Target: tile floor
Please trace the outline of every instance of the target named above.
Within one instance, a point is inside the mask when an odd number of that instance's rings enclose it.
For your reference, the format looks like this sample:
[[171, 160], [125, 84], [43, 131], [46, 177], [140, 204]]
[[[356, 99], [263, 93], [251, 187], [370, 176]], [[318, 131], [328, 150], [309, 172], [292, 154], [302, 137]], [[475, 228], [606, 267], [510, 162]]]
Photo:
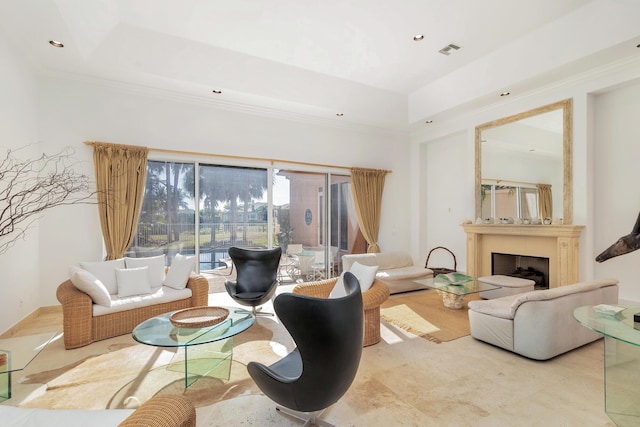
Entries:
[[[477, 341], [468, 336], [449, 342], [438, 344], [416, 337], [383, 322], [382, 329], [383, 341], [364, 349], [358, 375], [348, 393], [326, 413], [327, 420], [341, 426], [583, 426], [614, 426], [603, 411], [603, 344], [601, 340], [545, 362], [533, 361]], [[198, 409], [198, 426], [256, 425], [261, 426], [294, 426], [299, 424], [276, 413], [271, 402], [265, 396], [244, 396]], [[53, 345], [36, 358], [25, 373], [14, 375], [14, 397], [3, 404], [17, 405], [31, 390], [19, 383], [19, 376], [66, 365], [87, 355], [102, 351], [109, 344], [107, 340], [70, 352], [65, 351], [61, 345]], [[61, 313], [51, 313], [40, 316], [17, 333], [26, 334], [61, 329]], [[226, 293], [212, 293], [210, 297], [210, 305], [234, 305]], [[284, 286], [281, 292], [291, 288]]]

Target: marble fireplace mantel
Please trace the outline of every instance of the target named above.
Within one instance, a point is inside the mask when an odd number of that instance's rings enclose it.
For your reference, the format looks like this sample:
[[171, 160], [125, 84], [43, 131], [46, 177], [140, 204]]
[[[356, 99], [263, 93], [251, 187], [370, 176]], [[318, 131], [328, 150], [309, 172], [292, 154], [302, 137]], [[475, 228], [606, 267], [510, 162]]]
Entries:
[[579, 243], [580, 235], [584, 226], [580, 225], [520, 225], [498, 224], [462, 224], [467, 236], [467, 269], [466, 274], [476, 277], [491, 275], [491, 253], [498, 253], [549, 258], [549, 287], [555, 287], [579, 282]]

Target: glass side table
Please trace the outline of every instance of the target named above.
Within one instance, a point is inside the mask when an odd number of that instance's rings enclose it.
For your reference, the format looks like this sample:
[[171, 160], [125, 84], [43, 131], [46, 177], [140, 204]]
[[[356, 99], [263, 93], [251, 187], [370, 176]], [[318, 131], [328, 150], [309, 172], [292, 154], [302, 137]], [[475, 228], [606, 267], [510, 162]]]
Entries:
[[442, 297], [444, 307], [452, 309], [461, 309], [464, 305], [464, 297], [471, 294], [478, 293], [482, 291], [492, 290], [500, 288], [500, 286], [478, 281], [475, 279], [471, 280], [455, 285], [440, 281], [434, 278], [433, 278], [415, 280], [414, 282], [436, 290]]
[[[640, 312], [640, 307], [628, 308], [615, 315], [596, 312], [593, 306], [583, 306], [575, 309], [573, 314], [575, 319], [584, 326], [594, 331], [604, 335], [604, 361], [605, 411], [611, 420], [619, 427], [640, 425], [640, 330], [635, 328], [633, 315]], [[635, 325], [640, 328], [640, 324]]]
[[22, 336], [0, 339], [0, 402], [4, 401], [11, 398], [11, 377], [13, 372], [19, 371], [25, 369], [34, 358], [60, 333], [58, 332], [52, 332], [36, 335]]

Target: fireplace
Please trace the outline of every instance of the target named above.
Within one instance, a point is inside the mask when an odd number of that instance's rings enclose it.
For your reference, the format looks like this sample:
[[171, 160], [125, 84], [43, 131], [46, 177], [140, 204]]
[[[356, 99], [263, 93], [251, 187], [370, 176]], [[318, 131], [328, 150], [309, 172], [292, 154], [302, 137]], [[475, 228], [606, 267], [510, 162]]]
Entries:
[[535, 289], [549, 289], [549, 258], [510, 254], [498, 253], [494, 252], [492, 255], [492, 275], [503, 275], [517, 277], [535, 281]]
[[579, 278], [579, 245], [580, 235], [584, 226], [576, 225], [527, 225], [505, 224], [463, 224], [467, 237], [467, 248], [466, 259], [467, 265], [466, 274], [476, 277], [486, 276], [494, 274], [492, 264], [492, 254], [496, 253], [518, 256], [548, 258], [547, 287], [552, 288], [578, 282]]

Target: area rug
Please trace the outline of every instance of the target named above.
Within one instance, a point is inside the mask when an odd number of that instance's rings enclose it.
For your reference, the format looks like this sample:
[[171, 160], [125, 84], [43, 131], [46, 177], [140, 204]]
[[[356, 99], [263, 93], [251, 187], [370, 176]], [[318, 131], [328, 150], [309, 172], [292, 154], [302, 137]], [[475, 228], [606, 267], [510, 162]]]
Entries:
[[468, 315], [468, 308], [466, 302], [472, 300], [481, 298], [476, 294], [465, 296], [465, 306], [461, 309], [451, 309], [444, 307], [441, 296], [434, 290], [425, 290], [393, 295], [381, 306], [381, 317], [387, 322], [430, 341], [439, 343], [453, 340], [470, 334]]
[[43, 391], [22, 402], [19, 406], [55, 409], [97, 409], [136, 408], [156, 394], [177, 394], [188, 398], [197, 408], [238, 396], [260, 394], [259, 390], [248, 374], [246, 366], [249, 361], [256, 360], [269, 364], [277, 360], [290, 350], [277, 342], [288, 342], [283, 326], [273, 320], [261, 319], [249, 329], [234, 338], [232, 362], [223, 365], [185, 389], [183, 369], [168, 369], [175, 354], [175, 349], [154, 347], [135, 343], [128, 337], [116, 338], [106, 353], [91, 356], [55, 370], [32, 373], [22, 380], [22, 384], [44, 384]]

